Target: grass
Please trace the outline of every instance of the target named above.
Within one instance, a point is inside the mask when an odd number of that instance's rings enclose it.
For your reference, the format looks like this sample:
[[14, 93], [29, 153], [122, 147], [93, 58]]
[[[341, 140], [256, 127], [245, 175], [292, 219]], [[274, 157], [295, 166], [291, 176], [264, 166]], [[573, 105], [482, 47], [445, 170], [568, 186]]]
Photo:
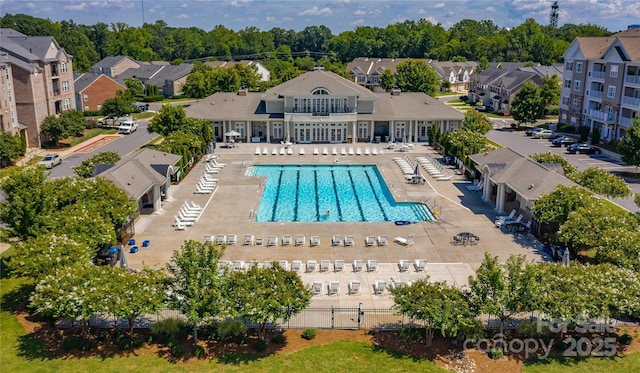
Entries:
[[66, 139], [60, 141], [60, 144], [65, 144], [69, 146], [67, 147], [72, 147], [85, 141], [97, 136], [105, 134], [113, 134], [117, 133], [117, 129], [93, 128], [95, 129], [89, 129], [85, 130], [82, 136], [78, 137], [70, 137]]
[[132, 113], [132, 119], [135, 121], [149, 118], [154, 117], [156, 113], [152, 112], [143, 112], [139, 113]]
[[636, 373], [640, 372], [640, 352], [635, 352], [627, 355], [617, 356], [608, 358], [606, 357], [598, 358], [594, 357], [586, 359], [582, 358], [553, 357], [543, 360], [531, 359], [524, 364], [523, 373], [547, 373], [551, 372], [566, 373], [598, 373], [602, 372], [617, 373]]

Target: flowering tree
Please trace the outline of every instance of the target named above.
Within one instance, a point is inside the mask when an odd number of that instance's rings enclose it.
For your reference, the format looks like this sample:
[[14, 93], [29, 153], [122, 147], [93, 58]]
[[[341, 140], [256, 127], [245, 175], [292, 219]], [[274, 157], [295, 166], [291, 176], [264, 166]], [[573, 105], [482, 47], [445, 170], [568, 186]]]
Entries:
[[286, 322], [290, 317], [298, 313], [308, 306], [311, 298], [311, 290], [305, 286], [299, 276], [294, 272], [284, 269], [275, 263], [271, 268], [260, 268], [254, 266], [246, 272], [235, 272], [230, 274], [227, 297], [231, 314], [259, 324], [258, 336], [264, 340], [266, 333], [266, 324], [282, 320]]
[[622, 178], [614, 175], [603, 169], [596, 167], [591, 167], [582, 171], [576, 172], [569, 175], [570, 179], [580, 185], [592, 191], [597, 194], [609, 197], [618, 198], [623, 198], [631, 195], [631, 191], [629, 187]]
[[555, 190], [548, 194], [542, 196], [536, 200], [532, 212], [533, 217], [537, 220], [544, 223], [556, 223], [561, 224], [565, 222], [572, 211], [584, 206], [592, 206], [596, 200], [588, 190], [580, 187], [559, 185]]

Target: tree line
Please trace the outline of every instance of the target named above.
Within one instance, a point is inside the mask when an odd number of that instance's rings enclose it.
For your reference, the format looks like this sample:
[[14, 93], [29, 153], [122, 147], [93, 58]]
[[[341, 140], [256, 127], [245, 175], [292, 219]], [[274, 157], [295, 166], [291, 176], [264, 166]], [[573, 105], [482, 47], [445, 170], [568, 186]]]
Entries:
[[197, 27], [181, 28], [171, 27], [161, 20], [138, 27], [133, 27], [121, 22], [109, 24], [99, 22], [93, 25], [77, 25], [73, 20], [56, 22], [23, 14], [7, 14], [0, 18], [0, 27], [13, 29], [29, 36], [52, 35], [74, 58], [74, 72], [88, 72], [93, 64], [108, 56], [125, 55], [140, 61], [166, 60], [176, 64], [186, 61], [213, 59], [224, 60], [256, 59], [265, 61], [274, 60], [288, 60], [294, 57], [308, 56], [314, 59], [325, 57], [344, 64], [358, 57], [403, 58], [426, 58], [445, 61], [532, 61], [547, 65], [559, 62], [570, 42], [577, 36], [607, 36], [613, 34], [601, 26], [590, 24], [566, 24], [560, 27], [538, 24], [534, 19], [528, 19], [522, 24], [511, 29], [499, 26], [490, 20], [479, 21], [468, 19], [461, 20], [448, 29], [423, 19], [416, 21], [409, 20], [384, 27], [361, 26], [335, 35], [327, 26], [309, 26], [300, 31], [275, 27], [265, 32], [253, 26], [236, 31], [219, 25], [207, 31]]

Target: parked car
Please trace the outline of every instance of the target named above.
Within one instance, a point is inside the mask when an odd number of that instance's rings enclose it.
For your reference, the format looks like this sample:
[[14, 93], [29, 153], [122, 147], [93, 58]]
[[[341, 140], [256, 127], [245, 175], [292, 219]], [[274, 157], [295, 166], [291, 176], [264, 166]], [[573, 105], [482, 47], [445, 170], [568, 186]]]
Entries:
[[534, 128], [530, 128], [524, 131], [526, 136], [531, 136], [540, 131], [544, 129], [543, 128], [537, 127], [532, 127]]
[[96, 121], [98, 125], [104, 127], [117, 127], [124, 122], [128, 121], [132, 121], [132, 118], [129, 116], [116, 117], [112, 116], [111, 116], [100, 118]]
[[544, 129], [537, 132], [532, 135], [532, 138], [541, 138], [548, 139], [552, 138], [555, 134], [553, 131], [546, 129]]
[[124, 134], [130, 134], [136, 131], [137, 129], [137, 125], [135, 122], [131, 121], [127, 121], [122, 123], [121, 123], [119, 127], [118, 126], [119, 132], [119, 133]]
[[134, 111], [137, 112], [143, 112], [148, 110], [149, 108], [149, 104], [134, 104], [133, 107]]
[[60, 156], [57, 154], [48, 154], [43, 157], [43, 159], [37, 164], [41, 167], [45, 167], [47, 169], [51, 169], [56, 166], [61, 164], [62, 160]]
[[598, 148], [588, 144], [582, 143], [580, 144], [575, 144], [568, 147], [567, 146], [567, 151], [572, 154], [600, 154], [602, 153], [601, 149]]
[[578, 142], [575, 138], [567, 136], [561, 136], [552, 140], [552, 145], [557, 147], [564, 146], [568, 146], [572, 144], [574, 144]]

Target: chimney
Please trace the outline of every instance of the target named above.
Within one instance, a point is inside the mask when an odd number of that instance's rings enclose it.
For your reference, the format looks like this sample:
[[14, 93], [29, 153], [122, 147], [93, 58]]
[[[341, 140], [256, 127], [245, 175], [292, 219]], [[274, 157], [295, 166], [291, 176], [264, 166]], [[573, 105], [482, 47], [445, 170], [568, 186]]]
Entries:
[[246, 87], [241, 87], [238, 92], [238, 95], [241, 96], [245, 96], [247, 95], [247, 91], [248, 91]]
[[326, 70], [324, 68], [324, 66], [320, 66], [321, 65], [317, 66], [314, 66], [314, 71], [322, 71]]

